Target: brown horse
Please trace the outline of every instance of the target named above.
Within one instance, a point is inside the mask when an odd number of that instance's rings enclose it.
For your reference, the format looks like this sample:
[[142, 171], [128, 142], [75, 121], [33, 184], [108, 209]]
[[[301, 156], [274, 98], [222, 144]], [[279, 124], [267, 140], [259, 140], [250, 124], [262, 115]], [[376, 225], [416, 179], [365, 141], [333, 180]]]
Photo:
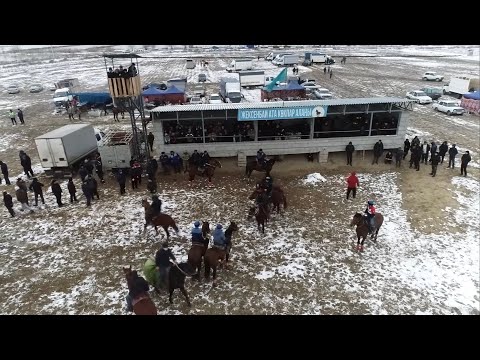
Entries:
[[[157, 309], [155, 305], [149, 295], [147, 291], [142, 293], [132, 300], [133, 310], [136, 315], [157, 315]], [[128, 287], [130, 292], [133, 285], [133, 282], [136, 277], [139, 277], [136, 270], [132, 270], [131, 266], [128, 268], [123, 267], [123, 271], [126, 277]]]
[[225, 251], [215, 246], [208, 249], [205, 253], [204, 259], [205, 263], [205, 278], [208, 280], [210, 277], [210, 270], [212, 269], [213, 282], [213, 286], [217, 285], [216, 284], [216, 274], [217, 268], [220, 264], [224, 264], [226, 266], [231, 248], [231, 240], [233, 232], [238, 230], [238, 227], [236, 223], [232, 221], [228, 227], [225, 232], [225, 238], [227, 241], [227, 245]]
[[275, 159], [271, 159], [267, 160], [264, 166], [265, 167], [260, 166], [257, 162], [258, 161], [254, 160], [247, 162], [246, 167], [246, 171], [245, 173], [249, 178], [254, 169], [255, 170], [261, 172], [266, 172], [267, 176], [270, 173], [275, 162]]
[[[269, 201], [273, 206], [273, 212], [276, 208], [277, 214], [280, 213], [280, 205], [284, 204], [283, 205], [283, 206], [284, 211], [287, 207], [287, 202], [286, 197], [282, 189], [278, 186], [273, 186], [272, 191], [271, 198], [270, 196]], [[249, 197], [250, 200], [254, 200], [259, 193], [259, 192], [263, 190], [264, 189], [256, 189]]]
[[[365, 219], [364, 221], [364, 217], [361, 213], [356, 213], [353, 217], [350, 226], [356, 225], [357, 243], [357, 250], [363, 251], [363, 245], [365, 240], [369, 233], [368, 225], [367, 224]], [[383, 222], [383, 215], [380, 213], [376, 213], [374, 217], [374, 221], [376, 230], [375, 233], [371, 233], [371, 239], [376, 242], [378, 233]], [[360, 242], [360, 238], [363, 240]]]
[[197, 243], [193, 243], [189, 251], [188, 256], [188, 263], [193, 267], [191, 268], [197, 269], [197, 274], [193, 277], [200, 281], [200, 274], [201, 270], [202, 260], [208, 247], [208, 241], [209, 241], [207, 237], [210, 232], [209, 222], [202, 222], [202, 235], [205, 241], [204, 244]]
[[[248, 217], [247, 217], [250, 221], [254, 215], [255, 217], [257, 222], [258, 228], [258, 230], [262, 232], [264, 234], [265, 223], [268, 222], [268, 221], [270, 214], [269, 206], [266, 204], [261, 204], [258, 208], [254, 206], [249, 209]], [[260, 228], [261, 225], [261, 230]]]
[[168, 229], [171, 226], [178, 234], [178, 228], [175, 222], [172, 217], [166, 214], [161, 213], [156, 216], [149, 222], [147, 222], [152, 210], [148, 200], [142, 199], [142, 205], [145, 210], [145, 217], [144, 234], [146, 230], [148, 224], [154, 226], [157, 235], [159, 234], [157, 226], [162, 226], [165, 231], [167, 235], [167, 240], [170, 236]]
[[197, 166], [191, 163], [189, 163], [188, 171], [190, 184], [192, 184], [195, 178], [195, 176], [206, 177], [208, 178], [208, 181], [211, 186], [212, 184], [212, 178], [217, 167], [220, 168], [222, 167], [221, 163], [218, 160], [214, 159], [210, 159], [208, 163], [205, 166], [205, 170], [202, 172], [198, 170]]

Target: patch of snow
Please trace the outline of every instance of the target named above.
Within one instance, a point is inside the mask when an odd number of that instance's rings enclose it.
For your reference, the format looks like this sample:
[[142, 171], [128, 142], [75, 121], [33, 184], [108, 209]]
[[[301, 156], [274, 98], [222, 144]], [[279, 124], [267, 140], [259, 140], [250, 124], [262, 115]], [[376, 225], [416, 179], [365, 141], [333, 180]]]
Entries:
[[305, 179], [302, 179], [302, 183], [305, 185], [315, 185], [322, 182], [326, 182], [327, 180], [319, 173], [313, 173], [308, 175], [307, 175]]

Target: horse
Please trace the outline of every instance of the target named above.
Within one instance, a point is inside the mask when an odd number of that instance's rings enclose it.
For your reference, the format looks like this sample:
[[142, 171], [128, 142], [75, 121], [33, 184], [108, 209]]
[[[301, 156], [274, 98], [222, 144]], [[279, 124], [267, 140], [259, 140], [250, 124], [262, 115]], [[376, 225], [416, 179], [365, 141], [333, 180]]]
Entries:
[[225, 238], [230, 239], [227, 244], [225, 251], [217, 247], [212, 247], [206, 250], [204, 258], [205, 266], [205, 278], [208, 280], [210, 277], [210, 270], [212, 269], [213, 282], [213, 286], [217, 285], [216, 284], [216, 276], [217, 266], [219, 266], [219, 260], [223, 264], [224, 262], [226, 266], [231, 248], [231, 239], [233, 232], [238, 230], [238, 227], [236, 223], [232, 221], [228, 227], [225, 232]]
[[210, 232], [209, 222], [202, 222], [202, 235], [205, 240], [205, 242], [203, 245], [199, 243], [193, 242], [188, 254], [188, 263], [193, 267], [191, 268], [197, 269], [197, 274], [194, 278], [198, 279], [200, 282], [200, 276], [202, 260], [208, 247], [208, 239], [207, 237]]
[[[195, 275], [195, 271], [190, 264], [184, 262], [177, 265], [173, 264], [168, 271], [168, 283], [169, 303], [173, 305], [173, 293], [175, 289], [179, 289], [185, 297], [188, 306], [192, 306], [187, 292], [185, 288], [185, 277]], [[143, 272], [148, 283], [153, 286], [156, 292], [160, 294], [161, 285], [159, 272], [156, 267], [155, 261], [152, 257], [146, 260], [143, 268]]]
[[[357, 212], [353, 217], [350, 226], [356, 225], [357, 243], [357, 250], [363, 251], [363, 245], [365, 240], [369, 233], [368, 226], [365, 219], [363, 215]], [[383, 215], [380, 213], [376, 213], [374, 216], [374, 220], [376, 232], [371, 234], [371, 239], [376, 242], [378, 233], [383, 222]], [[363, 240], [360, 242], [360, 238]]]
[[[276, 208], [277, 214], [280, 213], [280, 205], [283, 204], [284, 211], [287, 207], [287, 202], [286, 197], [283, 191], [280, 187], [275, 185], [272, 189], [271, 198], [270, 196], [269, 201], [273, 206], [273, 212]], [[264, 190], [256, 189], [249, 197], [250, 200], [254, 200], [260, 191]]]
[[122, 116], [122, 119], [124, 119], [124, 113], [125, 111], [123, 107], [114, 107], [112, 108], [112, 112], [114, 119], [114, 121], [119, 121], [118, 116], [119, 112]]
[[246, 167], [246, 173], [247, 177], [250, 177], [252, 172], [255, 170], [261, 172], [266, 172], [267, 176], [270, 173], [275, 162], [275, 159], [270, 159], [265, 162], [265, 163], [263, 167], [258, 164], [256, 160], [251, 161], [247, 162]]
[[143, 198], [142, 205], [145, 210], [145, 217], [144, 234], [146, 230], [148, 224], [154, 226], [157, 235], [159, 234], [157, 226], [162, 226], [165, 231], [167, 235], [168, 240], [170, 236], [168, 229], [171, 226], [178, 234], [178, 228], [175, 222], [172, 217], [166, 214], [162, 213], [159, 214], [154, 217], [148, 223], [148, 218], [151, 211], [151, 206], [147, 200]]
[[[258, 229], [260, 231], [264, 234], [265, 223], [268, 222], [269, 217], [270, 213], [269, 208], [267, 204], [260, 204], [258, 208], [258, 213], [257, 211], [257, 207], [254, 206], [249, 209], [248, 217], [246, 217], [250, 220], [254, 215], [257, 221]], [[262, 227], [261, 230], [260, 230], [260, 226]]]
[[211, 186], [212, 182], [212, 178], [217, 167], [220, 168], [222, 167], [221, 163], [217, 160], [215, 159], [211, 159], [205, 164], [205, 168], [204, 172], [202, 172], [198, 171], [197, 166], [191, 163], [189, 165], [188, 170], [190, 185], [194, 180], [195, 176], [208, 177], [208, 181]]
[[[133, 310], [136, 315], [157, 315], [157, 309], [155, 305], [147, 292], [142, 293], [134, 299], [132, 299]], [[126, 277], [128, 287], [130, 292], [133, 285], [134, 279], [138, 276], [137, 271], [133, 270], [133, 272], [131, 266], [128, 268], [123, 268], [124, 273]]]

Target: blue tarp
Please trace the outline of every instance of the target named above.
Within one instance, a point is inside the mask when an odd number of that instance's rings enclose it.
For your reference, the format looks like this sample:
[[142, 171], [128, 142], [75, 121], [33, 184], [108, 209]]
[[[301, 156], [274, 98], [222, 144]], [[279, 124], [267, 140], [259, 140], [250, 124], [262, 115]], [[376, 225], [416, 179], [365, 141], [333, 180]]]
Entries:
[[112, 99], [109, 93], [105, 92], [84, 92], [80, 93], [76, 93], [72, 95], [78, 97], [78, 100], [80, 104], [108, 104], [112, 102]]
[[184, 92], [173, 85], [169, 87], [162, 93], [167, 94], [183, 94]]
[[[275, 86], [273, 87], [272, 91], [285, 90], [305, 90], [305, 88], [301, 85], [297, 83], [299, 82], [294, 81], [290, 81], [287, 85]], [[266, 89], [266, 88], [267, 87], [263, 88]]]
[[469, 99], [480, 100], [480, 91], [474, 91], [476, 92], [467, 93], [462, 96], [466, 99]]
[[183, 91], [172, 85], [165, 90], [161, 90], [154, 87], [151, 87], [144, 91], [142, 93], [143, 96], [152, 96], [157, 95], [157, 96], [161, 95], [174, 94], [184, 94], [184, 91]]

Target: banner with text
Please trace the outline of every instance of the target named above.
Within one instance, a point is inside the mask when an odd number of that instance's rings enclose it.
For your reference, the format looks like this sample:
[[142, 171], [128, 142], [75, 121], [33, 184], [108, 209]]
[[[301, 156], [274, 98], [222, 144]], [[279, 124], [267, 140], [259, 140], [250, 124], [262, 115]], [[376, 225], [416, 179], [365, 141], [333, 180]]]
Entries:
[[238, 121], [271, 120], [276, 120], [299, 119], [308, 118], [325, 117], [327, 113], [327, 106], [301, 106], [303, 107], [280, 108], [249, 109], [238, 109]]

